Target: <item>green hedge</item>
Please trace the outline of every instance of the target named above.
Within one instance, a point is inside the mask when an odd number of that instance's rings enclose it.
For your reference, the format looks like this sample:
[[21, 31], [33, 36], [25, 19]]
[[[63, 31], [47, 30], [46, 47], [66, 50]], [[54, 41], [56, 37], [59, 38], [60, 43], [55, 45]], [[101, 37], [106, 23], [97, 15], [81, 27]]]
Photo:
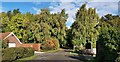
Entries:
[[8, 62], [22, 58], [28, 57], [34, 55], [34, 49], [29, 47], [16, 47], [12, 48], [7, 48], [2, 50], [2, 62]]

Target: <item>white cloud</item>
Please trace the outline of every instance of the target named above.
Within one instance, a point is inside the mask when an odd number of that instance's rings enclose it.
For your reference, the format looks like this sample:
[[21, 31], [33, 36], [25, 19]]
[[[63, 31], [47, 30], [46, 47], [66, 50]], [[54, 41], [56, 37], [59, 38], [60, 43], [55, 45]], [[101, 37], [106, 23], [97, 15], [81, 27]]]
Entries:
[[0, 6], [0, 14], [3, 10], [2, 9], [2, 6]]
[[53, 2], [119, 2], [119, 0], [53, 0]]
[[[51, 2], [51, 6], [49, 6], [49, 7], [51, 11], [51, 13], [55, 13], [59, 12], [63, 9], [65, 9], [67, 14], [68, 14], [68, 16], [67, 23], [66, 23], [68, 28], [70, 28], [70, 25], [76, 20], [72, 19], [75, 18], [75, 15], [78, 9], [78, 7], [76, 7], [75, 3], [69, 2], [63, 2], [59, 3], [56, 4], [52, 3]], [[79, 2], [79, 4], [80, 4], [80, 3]]]
[[[76, 20], [72, 19], [75, 18], [75, 15], [77, 11], [79, 8], [83, 3], [77, 2], [64, 2], [63, 0], [59, 0], [63, 2], [59, 3], [51, 3], [51, 5], [49, 7], [51, 11], [51, 13], [56, 13], [61, 11], [61, 9], [65, 9], [66, 11], [67, 14], [68, 12], [68, 19], [66, 23], [68, 28], [70, 28], [71, 24]], [[87, 3], [87, 8], [93, 7], [91, 8], [96, 8], [96, 12], [100, 15], [100, 17], [109, 13], [113, 14], [117, 14], [118, 10], [118, 6], [117, 2], [98, 2], [100, 3], [96, 2], [91, 2]], [[74, 0], [70, 0], [72, 1]]]
[[31, 7], [36, 11], [39, 10], [35, 7]]
[[3, 8], [1, 1], [0, 4], [0, 13], [4, 11], [5, 12], [6, 12]]
[[96, 2], [98, 3], [93, 2], [92, 3], [88, 3], [87, 6], [87, 8], [91, 7], [96, 8], [97, 13], [101, 16], [108, 14], [108, 13], [113, 14], [118, 14], [118, 3], [116, 2], [98, 2], [100, 3]]
[[37, 5], [43, 3], [41, 2], [33, 2], [33, 4]]
[[32, 9], [36, 11], [36, 14], [38, 14], [42, 11], [41, 10], [35, 7], [32, 7]]
[[81, 2], [87, 2], [85, 1], [90, 2], [118, 2], [120, 0], [1, 0], [1, 2], [76, 2], [74, 1]]
[[[50, 9], [52, 14], [53, 13], [61, 12], [62, 9], [65, 9], [66, 11], [67, 14], [68, 12], [68, 18], [66, 23], [68, 28], [70, 28], [71, 24], [76, 20], [74, 20], [75, 16], [76, 13], [79, 8], [80, 6], [81, 8], [81, 5], [85, 2], [78, 2], [78, 0], [77, 0], [74, 2], [64, 2], [66, 0], [58, 0], [63, 2], [55, 2], [50, 3], [49, 9]], [[87, 8], [92, 7], [92, 8], [96, 8], [96, 12], [100, 15], [100, 17], [109, 13], [114, 14], [119, 14], [117, 13], [118, 11], [118, 3], [116, 2], [88, 2], [87, 4]], [[37, 10], [37, 14], [40, 13], [40, 9], [36, 8], [37, 7], [32, 7], [36, 12]], [[69, 0], [72, 1], [74, 0]], [[88, 0], [91, 1], [93, 0]]]
[[118, 2], [120, 0], [92, 0], [89, 2]]

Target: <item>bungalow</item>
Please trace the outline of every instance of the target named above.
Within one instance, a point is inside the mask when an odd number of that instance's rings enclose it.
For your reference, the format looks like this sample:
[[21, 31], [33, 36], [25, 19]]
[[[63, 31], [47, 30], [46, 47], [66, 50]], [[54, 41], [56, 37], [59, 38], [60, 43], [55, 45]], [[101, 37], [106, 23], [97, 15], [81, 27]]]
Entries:
[[6, 42], [9, 48], [14, 47], [32, 47], [33, 49], [38, 51], [39, 49], [40, 51], [40, 44], [24, 44], [20, 42], [20, 41], [17, 37], [13, 32], [8, 32], [4, 33], [0, 33], [0, 40], [2, 40]]

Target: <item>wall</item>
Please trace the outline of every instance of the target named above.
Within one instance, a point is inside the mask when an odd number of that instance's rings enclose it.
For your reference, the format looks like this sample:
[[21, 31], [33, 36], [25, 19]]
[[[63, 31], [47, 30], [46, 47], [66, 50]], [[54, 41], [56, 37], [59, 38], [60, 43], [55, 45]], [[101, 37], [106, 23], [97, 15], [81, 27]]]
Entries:
[[36, 51], [40, 51], [40, 48], [41, 44], [21, 44], [21, 47], [31, 47]]

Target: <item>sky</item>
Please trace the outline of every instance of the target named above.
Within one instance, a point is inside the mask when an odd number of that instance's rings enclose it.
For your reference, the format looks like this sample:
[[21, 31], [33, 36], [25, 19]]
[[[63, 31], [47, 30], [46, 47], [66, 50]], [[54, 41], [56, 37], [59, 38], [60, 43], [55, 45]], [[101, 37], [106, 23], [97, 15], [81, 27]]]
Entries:
[[[19, 10], [23, 13], [30, 12], [34, 14], [36, 14], [40, 13], [40, 9], [46, 8], [50, 9], [51, 14], [52, 13], [56, 13], [61, 11], [61, 9], [65, 9], [66, 11], [67, 14], [68, 12], [68, 18], [66, 24], [66, 25], [69, 29], [70, 27], [75, 20], [74, 21], [75, 15], [77, 11], [81, 6], [81, 5], [85, 3], [86, 2], [81, 2], [77, 1], [79, 2], [71, 0], [69, 1], [71, 2], [66, 2], [66, 0], [60, 0], [56, 2], [55, 1], [53, 2], [43, 2], [45, 1], [41, 2], [11, 2], [7, 1], [9, 2], [4, 2], [0, 3], [1, 7], [0, 5], [0, 12], [4, 12], [2, 11], [6, 12], [10, 10], [19, 9], [21, 9]], [[117, 0], [113, 2], [102, 2], [98, 0], [98, 2], [94, 1], [95, 2], [88, 2], [87, 4], [87, 8], [93, 7], [91, 8], [96, 8], [96, 12], [98, 13], [100, 17], [109, 13], [109, 14], [118, 15], [118, 2], [116, 2]]]

